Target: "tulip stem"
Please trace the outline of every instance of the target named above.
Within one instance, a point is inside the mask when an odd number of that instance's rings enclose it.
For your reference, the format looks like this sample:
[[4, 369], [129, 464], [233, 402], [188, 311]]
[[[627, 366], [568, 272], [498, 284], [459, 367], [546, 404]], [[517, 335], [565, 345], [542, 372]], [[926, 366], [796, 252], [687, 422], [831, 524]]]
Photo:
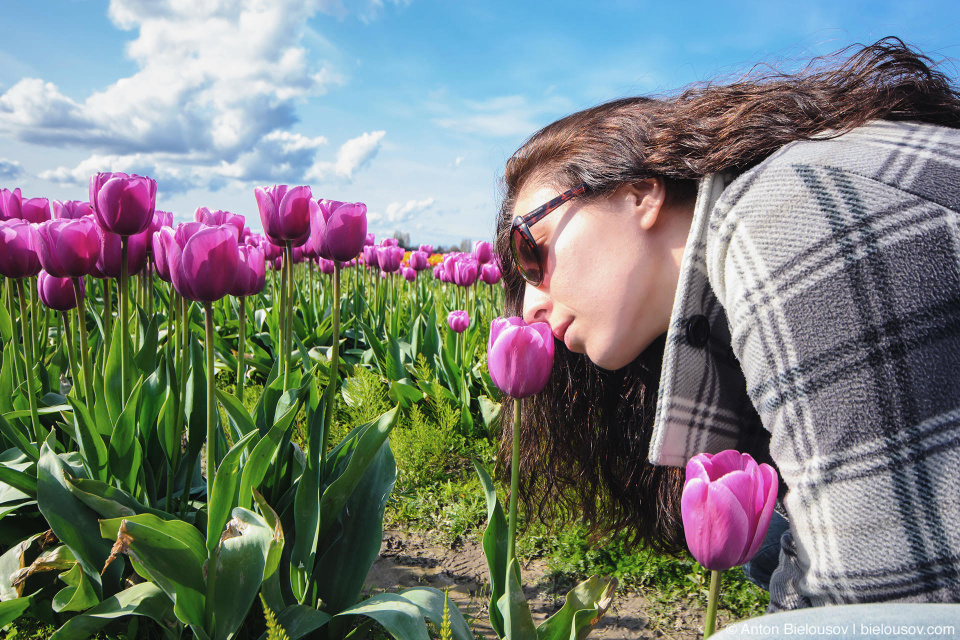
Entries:
[[[15, 297], [14, 290], [13, 280], [5, 277], [6, 299], [12, 330], [15, 334], [16, 324], [16, 319], [14, 297]], [[16, 339], [12, 340], [13, 347], [11, 352], [13, 363], [13, 388], [19, 387], [20, 374], [19, 363], [19, 346]]]
[[[121, 331], [128, 332], [130, 324], [128, 302], [129, 295], [128, 286], [129, 275], [128, 270], [128, 236], [121, 236], [121, 266], [120, 293], [119, 300], [121, 316]], [[121, 381], [122, 405], [126, 404], [128, 397], [128, 344], [127, 346], [129, 336], [122, 336], [121, 343]]]
[[245, 371], [245, 315], [245, 297], [241, 295], [238, 299], [239, 306], [238, 317], [238, 354], [237, 358], [238, 362], [237, 379], [235, 391], [235, 395], [242, 405], [244, 393]]
[[109, 346], [111, 342], [112, 328], [112, 279], [106, 278], [102, 280], [103, 286], [104, 310], [103, 325], [105, 333], [104, 340], [105, 347], [104, 352], [104, 356], [109, 350]]
[[[179, 390], [177, 407], [175, 432], [182, 441], [185, 415], [184, 413], [187, 378], [188, 357], [190, 345], [190, 319], [189, 300], [185, 297], [178, 296], [181, 304], [180, 323], [179, 327], [181, 343]], [[182, 504], [185, 510], [189, 505], [195, 459], [191, 456], [188, 461], [184, 486], [181, 498]], [[179, 442], [176, 449], [179, 453], [181, 449]], [[177, 455], [177, 467], [181, 456]]]
[[206, 385], [207, 421], [206, 463], [207, 489], [207, 499], [209, 505], [213, 498], [213, 486], [216, 467], [216, 441], [217, 413], [215, 401], [214, 348], [213, 344], [214, 336], [213, 307], [211, 302], [204, 302], [205, 324]]
[[720, 584], [720, 576], [721, 572], [717, 570], [711, 570], [711, 580], [709, 589], [708, 604], [705, 618], [704, 629], [704, 639], [709, 638], [715, 631], [717, 609]]
[[38, 446], [44, 441], [41, 437], [36, 397], [34, 391], [33, 377], [34, 369], [33, 336], [27, 336], [27, 330], [26, 319], [28, 311], [24, 290], [23, 279], [18, 279], [17, 284], [21, 315], [21, 330], [23, 337], [26, 367], [25, 383], [35, 441]]
[[521, 399], [517, 398], [514, 401], [514, 418], [512, 428], [511, 485], [509, 499], [508, 539], [507, 560], [507, 571], [515, 558], [519, 477], [519, 463], [520, 451], [519, 428], [521, 417]]
[[285, 354], [286, 362], [284, 384], [284, 393], [289, 389], [289, 378], [292, 365], [293, 333], [293, 320], [295, 303], [294, 298], [295, 286], [293, 276], [292, 244], [287, 240], [284, 250], [284, 266], [287, 271], [287, 298], [285, 334]]
[[287, 269], [288, 261], [285, 249], [284, 251], [281, 268], [280, 301], [280, 307], [281, 313], [278, 326], [278, 350], [279, 364], [283, 380], [283, 392], [285, 393], [288, 388], [288, 365], [286, 347], [287, 332], [286, 325], [287, 316], [289, 315], [289, 309], [287, 291]]
[[339, 374], [339, 348], [341, 283], [340, 262], [334, 259], [334, 267], [333, 282], [334, 286], [332, 310], [333, 318], [333, 339], [328, 386], [333, 386], [328, 390], [327, 405], [324, 417], [324, 429], [321, 440], [321, 450], [319, 454], [321, 480], [324, 476], [325, 470], [325, 459], [334, 411], [336, 392]]
[[80, 284], [80, 278], [71, 278], [77, 303], [78, 325], [81, 347], [80, 351], [81, 355], [81, 363], [83, 372], [84, 392], [84, 397], [87, 408], [92, 417], [94, 414], [94, 397], [92, 383], [92, 377], [89, 359], [88, 339], [85, 312], [85, 299]]
[[61, 313], [67, 346], [66, 348], [68, 361], [72, 378], [72, 384], [74, 387], [79, 384], [79, 372], [77, 368], [74, 337], [70, 330], [69, 317], [69, 312], [65, 311]]

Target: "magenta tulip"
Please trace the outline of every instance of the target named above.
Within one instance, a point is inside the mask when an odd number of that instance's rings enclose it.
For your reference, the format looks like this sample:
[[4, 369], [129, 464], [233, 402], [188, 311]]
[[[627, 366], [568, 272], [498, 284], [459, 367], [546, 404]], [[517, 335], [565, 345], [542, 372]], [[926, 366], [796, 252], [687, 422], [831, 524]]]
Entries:
[[411, 253], [409, 260], [409, 266], [416, 271], [421, 271], [429, 268], [429, 261], [428, 263], [429, 256], [426, 252], [419, 250]]
[[180, 225], [174, 235], [175, 242], [170, 245], [168, 258], [170, 273], [174, 287], [181, 296], [199, 302], [212, 302], [220, 299], [228, 293], [236, 280], [240, 259], [236, 230], [232, 225], [206, 226], [195, 222]]
[[50, 275], [57, 278], [78, 278], [89, 274], [99, 258], [101, 250], [101, 233], [92, 216], [76, 219], [63, 218], [47, 221], [37, 227], [37, 250], [43, 269]]
[[453, 278], [455, 283], [460, 286], [467, 287], [472, 285], [476, 282], [478, 275], [479, 263], [470, 254], [461, 256], [454, 264]]
[[439, 264], [434, 267], [432, 271], [435, 278], [439, 280], [443, 281], [443, 276], [444, 270], [442, 264]]
[[151, 242], [151, 247], [157, 274], [160, 279], [166, 282], [171, 282], [169, 267], [170, 244], [176, 242], [174, 238], [174, 231], [171, 227], [163, 226], [153, 235]]
[[329, 275], [334, 273], [335, 268], [334, 261], [323, 258], [318, 258], [319, 267], [322, 273]]
[[263, 251], [255, 246], [239, 245], [238, 264], [236, 278], [228, 293], [236, 297], [243, 297], [259, 294], [265, 287], [265, 261]]
[[493, 258], [493, 250], [492, 243], [485, 241], [477, 241], [474, 245], [473, 252], [473, 256], [479, 264], [485, 264], [490, 262]]
[[0, 221], [0, 274], [9, 278], [18, 279], [37, 275], [41, 269], [41, 265], [36, 247], [39, 242], [36, 236], [36, 229], [34, 225], [19, 219]]
[[51, 219], [51, 207], [48, 198], [32, 198], [30, 199], [23, 199], [21, 203], [21, 216], [23, 220], [37, 224], [42, 223]]
[[401, 273], [405, 280], [412, 282], [416, 280], [417, 276], [417, 271], [409, 267], [405, 266], [401, 268]]
[[282, 246], [289, 242], [294, 246], [302, 246], [310, 237], [311, 219], [319, 210], [319, 205], [313, 200], [310, 186], [299, 186], [290, 188], [286, 185], [275, 185], [268, 188], [255, 187], [255, 195], [265, 234], [275, 244]]
[[329, 200], [319, 200], [320, 215], [316, 215], [312, 222], [311, 237], [313, 246], [320, 257], [342, 262], [348, 261], [360, 254], [365, 244], [367, 229], [366, 205], [362, 203], [346, 203]]
[[429, 256], [433, 253], [433, 246], [431, 245], [426, 244], [423, 244], [419, 245], [418, 250], [425, 253]]
[[497, 284], [501, 279], [502, 275], [499, 268], [492, 262], [490, 262], [481, 266], [480, 275], [481, 280], [487, 284], [492, 285]]
[[99, 173], [90, 178], [89, 197], [97, 222], [102, 229], [123, 236], [131, 236], [144, 232], [152, 222], [155, 210], [157, 182], [148, 177], [122, 173]]
[[61, 201], [53, 200], [51, 203], [52, 214], [54, 219], [79, 219], [88, 216], [94, 216], [93, 208], [90, 203], [76, 200], [72, 201]]
[[369, 267], [374, 268], [379, 268], [378, 253], [378, 248], [375, 246], [365, 246], [362, 251], [363, 259], [364, 263]]
[[381, 270], [386, 273], [392, 273], [398, 271], [405, 252], [401, 247], [389, 245], [383, 245], [377, 249], [377, 261]]
[[496, 386], [505, 393], [515, 398], [529, 397], [541, 391], [547, 383], [552, 369], [554, 354], [554, 338], [550, 327], [547, 323], [539, 322], [528, 325], [521, 317], [495, 318], [490, 327], [487, 356], [489, 373]]
[[[77, 307], [77, 301], [72, 279], [67, 277], [56, 277], [43, 270], [39, 274], [37, 285], [40, 299], [45, 306], [58, 311], [68, 311]], [[81, 297], [85, 292], [85, 286], [83, 278], [78, 278], [81, 293]]]
[[364, 243], [364, 246], [371, 246], [375, 245], [375, 234], [371, 233], [367, 233], [366, 236]]
[[21, 191], [18, 187], [12, 191], [5, 188], [0, 191], [0, 220], [15, 219], [22, 219], [22, 196]]
[[[121, 278], [121, 256], [122, 250], [120, 234], [112, 233], [101, 228], [100, 232], [101, 238], [101, 248], [99, 257], [96, 262], [95, 267], [90, 273], [95, 276], [98, 270], [103, 276], [116, 279]], [[146, 264], [147, 231], [128, 236], [128, 243], [127, 266], [129, 276], [137, 275], [143, 270]]]
[[694, 558], [707, 569], [721, 571], [746, 563], [757, 553], [765, 537], [772, 515], [778, 491], [777, 472], [767, 464], [757, 464], [749, 454], [727, 450], [716, 454], [699, 454], [690, 459], [686, 467], [686, 477], [681, 500], [682, 517], [687, 545]]
[[468, 313], [462, 310], [454, 310], [449, 313], [447, 319], [448, 325], [450, 329], [459, 334], [464, 332], [469, 327], [470, 321]]
[[390, 246], [395, 247], [399, 246], [399, 242], [397, 238], [386, 238], [381, 241], [381, 246]]
[[237, 230], [238, 242], [245, 226], [245, 217], [241, 215], [232, 213], [227, 211], [217, 210], [212, 211], [206, 207], [198, 207], [195, 212], [195, 221], [210, 226], [217, 226], [227, 224], [234, 226]]

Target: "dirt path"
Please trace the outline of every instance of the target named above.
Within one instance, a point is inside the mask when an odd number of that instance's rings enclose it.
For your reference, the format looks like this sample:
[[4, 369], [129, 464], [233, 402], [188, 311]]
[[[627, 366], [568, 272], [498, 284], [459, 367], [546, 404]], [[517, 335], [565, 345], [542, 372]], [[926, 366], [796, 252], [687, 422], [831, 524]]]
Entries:
[[[486, 562], [480, 544], [472, 540], [459, 541], [453, 547], [441, 544], [420, 533], [385, 530], [379, 559], [373, 565], [367, 579], [367, 594], [418, 586], [428, 586], [440, 589], [450, 589], [450, 596], [467, 619], [476, 636], [485, 640], [495, 640], [496, 636], [488, 624], [487, 608], [489, 596]], [[677, 640], [696, 640], [702, 637], [702, 611], [679, 605], [668, 616], [652, 614], [650, 602], [637, 592], [619, 589], [608, 611], [589, 637], [616, 640], [626, 639], [669, 638]], [[543, 621], [562, 606], [562, 597], [552, 593], [550, 573], [543, 561], [534, 559], [523, 568], [524, 590], [536, 622]], [[721, 616], [717, 628], [722, 627], [725, 622]]]

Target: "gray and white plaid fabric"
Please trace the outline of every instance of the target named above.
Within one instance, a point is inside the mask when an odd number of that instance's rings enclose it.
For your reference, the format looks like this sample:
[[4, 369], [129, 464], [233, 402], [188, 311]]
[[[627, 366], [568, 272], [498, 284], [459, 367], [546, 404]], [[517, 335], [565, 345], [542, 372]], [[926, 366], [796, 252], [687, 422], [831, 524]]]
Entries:
[[784, 501], [792, 528], [783, 538], [780, 565], [771, 582], [771, 611], [841, 603], [887, 601], [960, 601], [960, 130], [908, 123], [874, 122], [835, 139], [792, 143], [728, 184], [722, 175], [702, 180], [667, 340], [650, 461], [682, 467], [693, 454], [730, 449], [766, 454], [761, 423], [769, 438], [769, 453], [788, 488]]

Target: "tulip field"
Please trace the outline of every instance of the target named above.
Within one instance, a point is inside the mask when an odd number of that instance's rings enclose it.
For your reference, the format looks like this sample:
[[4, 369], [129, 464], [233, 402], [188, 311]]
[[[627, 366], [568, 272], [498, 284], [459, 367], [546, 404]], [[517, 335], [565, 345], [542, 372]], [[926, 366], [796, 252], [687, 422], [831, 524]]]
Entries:
[[[0, 598], [0, 628], [19, 619], [35, 619], [52, 628], [54, 640], [79, 639], [131, 627], [152, 638], [355, 638], [376, 631], [398, 639], [474, 638], [470, 623], [443, 592], [425, 586], [362, 597], [367, 572], [380, 553], [384, 519], [399, 474], [390, 434], [413, 417], [453, 415], [457, 437], [493, 443], [500, 438], [502, 393], [521, 398], [542, 388], [552, 364], [553, 335], [517, 319], [503, 319], [500, 274], [488, 243], [476, 243], [473, 253], [435, 253], [429, 245], [410, 250], [367, 234], [365, 205], [315, 199], [309, 187], [274, 186], [253, 192], [264, 233], [253, 233], [244, 216], [199, 207], [192, 222], [174, 226], [172, 215], [155, 209], [156, 183], [148, 178], [116, 173], [92, 176], [88, 201], [58, 202], [0, 190]], [[500, 505], [489, 456], [469, 466], [485, 511], [482, 542], [490, 577], [486, 620], [500, 638], [583, 637], [609, 604], [616, 582], [594, 576], [580, 583], [553, 616], [535, 627], [521, 588], [523, 577], [516, 555], [517, 502]], [[389, 408], [354, 425], [348, 418], [362, 400], [365, 381], [372, 380]], [[525, 358], [535, 364], [519, 372], [513, 354], [527, 348], [541, 350]]]

